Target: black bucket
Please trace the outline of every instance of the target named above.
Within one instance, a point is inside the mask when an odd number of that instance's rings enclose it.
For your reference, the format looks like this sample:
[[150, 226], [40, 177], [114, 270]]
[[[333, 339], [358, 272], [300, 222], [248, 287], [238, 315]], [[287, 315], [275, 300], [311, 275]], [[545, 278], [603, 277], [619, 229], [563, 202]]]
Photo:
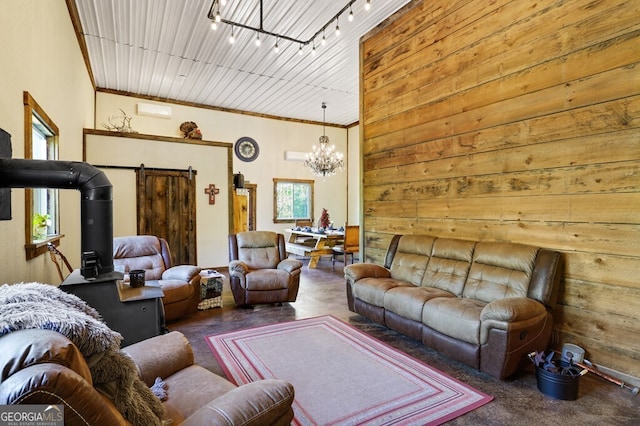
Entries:
[[553, 398], [561, 400], [574, 400], [578, 398], [579, 383], [580, 375], [573, 376], [569, 375], [565, 375], [545, 370], [544, 368], [536, 367], [537, 387], [542, 393]]

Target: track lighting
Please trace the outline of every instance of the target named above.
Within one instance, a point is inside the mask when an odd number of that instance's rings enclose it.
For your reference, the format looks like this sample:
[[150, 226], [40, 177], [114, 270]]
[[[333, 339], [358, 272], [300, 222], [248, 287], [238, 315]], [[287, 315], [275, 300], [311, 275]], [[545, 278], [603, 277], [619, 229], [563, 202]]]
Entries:
[[366, 0], [365, 7], [364, 5], [365, 10], [369, 11], [371, 7], [370, 0]]
[[274, 52], [277, 53], [279, 52], [278, 38], [277, 40], [276, 38], [276, 42], [274, 48]]
[[[316, 52], [315, 40], [322, 32], [321, 43], [322, 47], [326, 45], [326, 40], [325, 31], [335, 20], [335, 32], [336, 36], [340, 35], [339, 17], [348, 11], [348, 19], [350, 22], [354, 20], [354, 15], [352, 5], [358, 0], [348, 0], [346, 4], [341, 10], [328, 20], [326, 24], [319, 29], [310, 38], [305, 40], [266, 30], [263, 25], [263, 2], [260, 0], [259, 9], [259, 26], [253, 26], [246, 24], [232, 21], [221, 17], [220, 8], [228, 3], [226, 0], [212, 0], [211, 6], [207, 14], [208, 19], [211, 21], [211, 26], [212, 30], [216, 30], [221, 22], [231, 26], [231, 34], [229, 37], [229, 43], [235, 43], [235, 34], [234, 27], [238, 27], [254, 31], [256, 32], [255, 45], [259, 47], [262, 43], [260, 35], [271, 36], [276, 37], [276, 42], [274, 46], [274, 51], [278, 52], [279, 48], [279, 41], [284, 40], [299, 44], [299, 54], [302, 54], [302, 47], [308, 45], [312, 44], [312, 54]], [[366, 11], [370, 9], [371, 0], [366, 0], [364, 7]]]

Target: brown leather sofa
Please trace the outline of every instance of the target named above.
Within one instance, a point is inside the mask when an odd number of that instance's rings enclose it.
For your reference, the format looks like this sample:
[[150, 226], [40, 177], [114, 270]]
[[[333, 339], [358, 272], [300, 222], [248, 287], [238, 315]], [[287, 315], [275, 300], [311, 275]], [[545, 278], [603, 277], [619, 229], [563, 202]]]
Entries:
[[236, 305], [243, 306], [258, 304], [292, 302], [296, 300], [298, 292], [302, 262], [295, 259], [288, 259], [283, 235], [268, 231], [250, 231], [229, 235], [229, 271], [231, 288]]
[[[156, 377], [161, 377], [166, 383], [167, 398], [162, 404], [167, 412], [163, 424], [185, 425], [289, 425], [293, 417], [292, 405], [295, 392], [290, 384], [279, 380], [264, 380], [237, 387], [221, 377], [195, 364], [191, 348], [186, 338], [180, 332], [173, 332], [139, 342], [123, 349], [133, 360], [138, 369], [140, 378], [149, 386], [153, 385]], [[130, 424], [105, 393], [94, 388], [88, 365], [77, 347], [62, 334], [52, 330], [29, 329], [10, 332], [0, 338], [0, 404], [40, 404], [63, 405], [65, 425], [126, 425]], [[155, 424], [150, 420], [144, 424]]]
[[133, 236], [117, 237], [113, 239], [113, 257], [114, 269], [122, 271], [145, 270], [145, 281], [157, 282], [163, 290], [164, 295], [162, 299], [165, 312], [165, 319], [169, 321], [174, 320], [195, 312], [200, 301], [200, 268], [192, 265], [184, 265], [172, 266], [171, 254], [166, 240], [154, 236], [145, 235], [141, 236]]
[[350, 310], [417, 340], [439, 352], [498, 378], [505, 378], [529, 363], [525, 355], [532, 351], [541, 351], [547, 348], [551, 334], [553, 321], [552, 313], [563, 272], [562, 253], [531, 246], [502, 242], [479, 242], [419, 235], [397, 235], [392, 238], [385, 259], [384, 266], [368, 263], [348, 265], [345, 269], [347, 296]]

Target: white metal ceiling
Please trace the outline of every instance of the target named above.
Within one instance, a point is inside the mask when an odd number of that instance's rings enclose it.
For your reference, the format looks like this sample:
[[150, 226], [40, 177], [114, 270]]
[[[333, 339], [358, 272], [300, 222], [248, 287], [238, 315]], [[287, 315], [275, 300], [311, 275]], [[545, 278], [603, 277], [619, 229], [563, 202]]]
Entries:
[[[326, 122], [347, 125], [359, 120], [359, 38], [411, 0], [371, 0], [371, 10], [364, 10], [366, 0], [357, 0], [352, 6], [354, 21], [348, 22], [348, 11], [339, 18], [341, 36], [335, 36], [335, 24], [331, 24], [325, 33], [327, 42], [324, 46], [316, 39], [316, 55], [312, 54], [310, 45], [304, 47], [302, 56], [298, 54], [299, 45], [285, 40], [279, 41], [279, 53], [274, 53], [275, 38], [261, 35], [261, 47], [255, 47], [256, 32], [234, 27], [236, 42], [232, 45], [227, 41], [232, 27], [223, 24], [214, 32], [207, 17], [212, 0], [75, 0], [97, 88], [108, 89], [217, 107], [290, 118], [317, 121], [322, 119], [321, 102], [327, 102]], [[348, 0], [263, 0], [263, 29], [302, 40], [308, 40], [347, 4]], [[260, 0], [228, 0], [221, 10], [222, 18], [256, 27], [260, 26]]]

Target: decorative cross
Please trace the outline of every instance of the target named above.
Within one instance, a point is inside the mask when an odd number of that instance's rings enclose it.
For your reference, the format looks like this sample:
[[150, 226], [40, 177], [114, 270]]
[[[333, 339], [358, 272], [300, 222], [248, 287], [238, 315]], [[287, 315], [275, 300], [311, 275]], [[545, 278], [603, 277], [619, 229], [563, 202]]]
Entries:
[[215, 195], [219, 193], [221, 189], [217, 188], [216, 188], [215, 184], [210, 184], [209, 186], [204, 189], [204, 193], [209, 195], [209, 203], [210, 205], [215, 204]]

